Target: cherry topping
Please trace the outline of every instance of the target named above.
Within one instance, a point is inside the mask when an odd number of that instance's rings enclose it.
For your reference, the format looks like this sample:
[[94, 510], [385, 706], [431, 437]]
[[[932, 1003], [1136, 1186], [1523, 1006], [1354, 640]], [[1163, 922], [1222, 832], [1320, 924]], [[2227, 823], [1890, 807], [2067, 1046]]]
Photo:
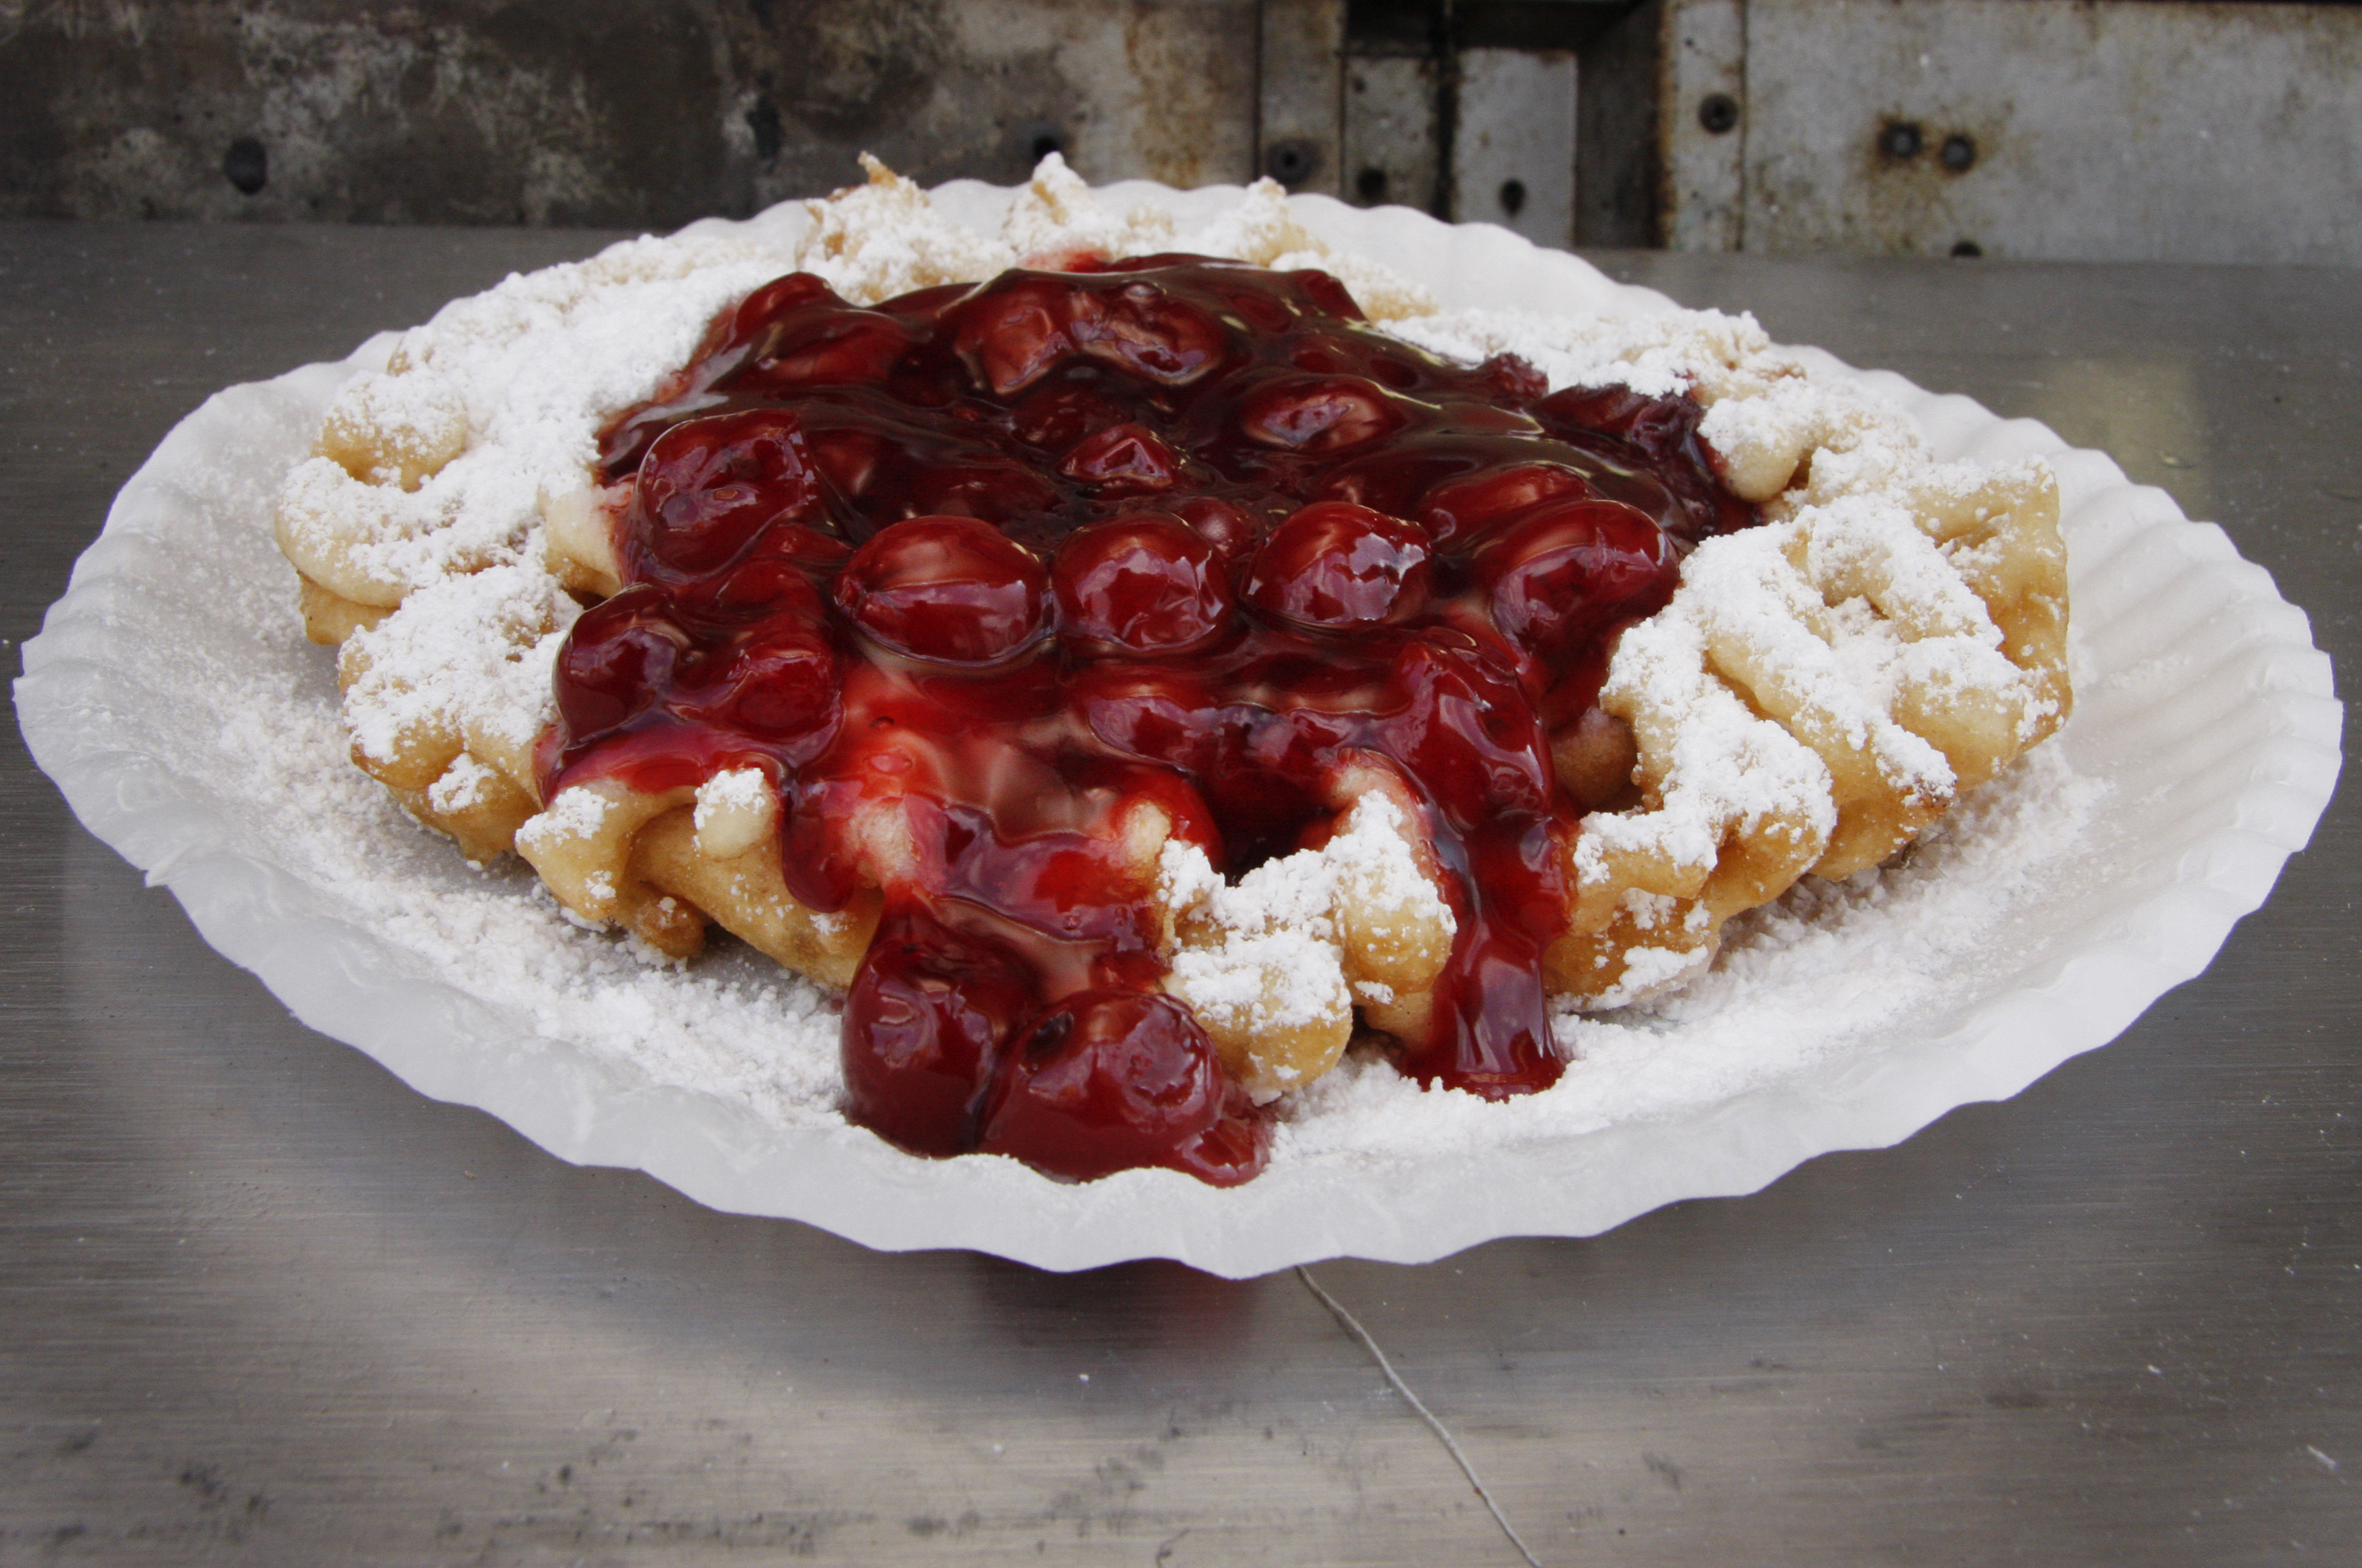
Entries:
[[961, 309], [953, 348], [989, 392], [1004, 398], [1036, 382], [1074, 348], [1063, 318], [1068, 285], [1053, 278], [1019, 274], [977, 295]]
[[1322, 501], [1291, 513], [1264, 542], [1250, 569], [1243, 595], [1259, 608], [1299, 624], [1341, 631], [1406, 618], [1424, 607], [1431, 574], [1428, 541], [1415, 525], [1352, 502]]
[[1025, 446], [1064, 451], [1083, 439], [1110, 426], [1125, 423], [1124, 413], [1107, 399], [1086, 388], [1050, 382], [1027, 396], [1010, 410], [1010, 432]]
[[1059, 464], [1059, 471], [1068, 477], [1094, 486], [1106, 495], [1169, 490], [1176, 480], [1180, 461], [1168, 445], [1142, 425], [1127, 423], [1106, 427], [1078, 443]]
[[1191, 776], [1210, 777], [1218, 771], [1231, 717], [1201, 675], [1163, 665], [1125, 663], [1087, 668], [1076, 673], [1071, 690], [1074, 707], [1097, 739], [1120, 754], [1167, 766]]
[[1501, 403], [1519, 406], [1529, 404], [1543, 397], [1548, 391], [1547, 381], [1535, 367], [1517, 356], [1503, 354], [1489, 359], [1477, 368], [1476, 376], [1492, 398]]
[[922, 911], [901, 910], [883, 920], [845, 999], [843, 1040], [847, 1112], [853, 1120], [911, 1152], [946, 1156], [974, 1148], [977, 1104], [1010, 1036], [1034, 1008], [1032, 987], [1022, 961], [1002, 948], [947, 929]]
[[1012, 1049], [990, 1096], [977, 1146], [984, 1152], [1009, 1154], [1052, 1174], [1083, 1181], [1145, 1165], [1181, 1169], [1216, 1185], [1234, 1185], [1258, 1174], [1268, 1153], [1264, 1123], [1219, 1131], [1227, 1112], [1239, 1110], [1211, 1043], [1187, 1008], [1163, 994], [1100, 988], [1068, 995], [1033, 1023]]
[[1312, 269], [1306, 269], [1289, 274], [1290, 279], [1300, 286], [1314, 305], [1319, 309], [1341, 319], [1359, 322], [1364, 319], [1363, 313], [1341, 282], [1329, 272]]
[[690, 638], [672, 618], [668, 596], [652, 584], [630, 585], [581, 614], [558, 656], [555, 683], [561, 722], [569, 739], [579, 742], [616, 730], [651, 706], [668, 686]]
[[1617, 502], [1578, 499], [1552, 502], [1535, 510], [1486, 545], [1476, 556], [1477, 578], [1487, 594], [1492, 623], [1506, 635], [1545, 657], [1562, 657], [1614, 618], [1651, 613], [1671, 597], [1678, 568], [1667, 537], [1644, 513]]
[[949, 662], [978, 664], [999, 660], [1033, 641], [1043, 632], [1045, 576], [1037, 558], [988, 524], [966, 517], [933, 516], [900, 522], [880, 532], [853, 555], [837, 581], [833, 596], [840, 609], [878, 642], [900, 653]]
[[750, 383], [781, 394], [805, 388], [883, 381], [912, 341], [910, 328], [890, 315], [850, 309], [833, 299], [772, 315], [751, 338], [746, 376]]
[[1237, 558], [1252, 548], [1258, 536], [1253, 522], [1240, 506], [1213, 496], [1192, 496], [1171, 502], [1171, 513], [1180, 517], [1212, 545], [1217, 552], [1226, 558]]
[[1317, 499], [1348, 501], [1398, 517], [1419, 517], [1418, 501], [1433, 487], [1483, 465], [1485, 458], [1459, 442], [1433, 443], [1409, 438], [1390, 444], [1329, 469], [1317, 492]]
[[709, 680], [683, 692], [675, 708], [686, 716], [723, 726], [758, 740], [785, 743], [808, 735], [828, 723], [836, 712], [840, 677], [837, 657], [822, 624], [791, 611], [765, 620], [712, 662], [720, 667]]
[[1110, 288], [1078, 291], [1069, 298], [1070, 334], [1082, 352], [1148, 381], [1170, 387], [1187, 386], [1214, 369], [1227, 353], [1227, 338], [1219, 324], [1206, 312], [1147, 281], [1127, 281]]
[[1365, 380], [1352, 377], [1307, 375], [1278, 378], [1248, 396], [1240, 408], [1239, 431], [1249, 441], [1262, 446], [1322, 455], [1335, 455], [1361, 448], [1402, 426], [1408, 419], [1382, 389]]
[[811, 273], [798, 272], [785, 275], [754, 291], [732, 313], [731, 340], [739, 344], [756, 344], [777, 319], [807, 305], [823, 303], [847, 308], [840, 297], [820, 278]]
[[[614, 539], [625, 588], [579, 617], [557, 661], [557, 723], [539, 745], [544, 791], [600, 776], [664, 790], [752, 764], [778, 779], [782, 877], [810, 908], [841, 910], [865, 882], [885, 882], [889, 909], [845, 1002], [847, 1115], [911, 1149], [939, 1154], [989, 1147], [1075, 1179], [1159, 1164], [1220, 1184], [1248, 1179], [1266, 1159], [1271, 1121], [1236, 1092], [1192, 1014], [1159, 991], [1167, 958], [1131, 834], [1152, 809], [1230, 876], [1328, 838], [1342, 774], [1380, 758], [1413, 789], [1459, 929], [1424, 1025], [1393, 1044], [1406, 1074], [1494, 1097], [1542, 1088], [1558, 1077], [1540, 957], [1567, 918], [1564, 843], [1591, 802], [1561, 783], [1554, 751], [1589, 759], [1583, 789], [1608, 800], [1629, 784], [1597, 696], [1618, 630], [1664, 603], [1687, 542], [1756, 520], [1718, 481], [1694, 399], [1547, 386], [1512, 357], [1461, 368], [1374, 331], [1333, 277], [1158, 256], [1008, 274], [855, 307], [805, 273], [769, 283], [716, 323], [699, 359], [602, 434], [600, 479], [632, 489]], [[871, 833], [884, 812], [900, 852], [883, 864]]]
[[1009, 458], [981, 456], [951, 460], [928, 467], [911, 477], [903, 502], [913, 515], [933, 514], [973, 517], [1004, 525], [1052, 507], [1057, 493], [1047, 480], [1029, 465]]
[[[737, 622], [785, 615], [815, 625], [822, 621], [821, 596], [801, 564], [805, 537], [815, 545], [838, 543], [799, 528], [781, 528], [765, 535], [756, 554], [712, 582], [703, 603], [707, 614]], [[839, 544], [833, 559], [840, 562], [847, 553]], [[690, 596], [679, 593], [677, 598], [689, 602]], [[810, 553], [829, 559], [816, 548]]]
[[[800, 525], [774, 525], [758, 536], [748, 556], [748, 565], [756, 561], [792, 562], [811, 571], [841, 567], [852, 553], [852, 547], [834, 534]], [[782, 591], [793, 591], [781, 578]], [[733, 572], [732, 580], [738, 580], [740, 573]]]
[[802, 521], [818, 514], [820, 493], [812, 461], [796, 415], [783, 411], [761, 410], [689, 420], [668, 429], [652, 443], [641, 465], [626, 526], [634, 539], [664, 566], [686, 573], [708, 571], [734, 557], [759, 529], [775, 521]]
[[1618, 447], [1636, 453], [1661, 477], [1681, 503], [1688, 536], [1696, 539], [1749, 526], [1760, 520], [1756, 510], [1720, 486], [1718, 464], [1697, 433], [1705, 410], [1686, 392], [1669, 398], [1649, 397], [1628, 387], [1573, 388], [1553, 393], [1535, 404], [1533, 411], [1548, 431], [1577, 445], [1611, 451]]
[[868, 492], [881, 468], [892, 463], [900, 455], [893, 441], [883, 431], [854, 426], [812, 431], [807, 442], [817, 469], [842, 496], [856, 501]]
[[1582, 475], [1561, 463], [1527, 461], [1507, 463], [1433, 485], [1421, 499], [1417, 516], [1437, 545], [1474, 539], [1494, 525], [1543, 501], [1566, 496], [1587, 496], [1595, 492]]
[[1057, 557], [1052, 578], [1059, 606], [1061, 631], [1069, 637], [1140, 656], [1176, 653], [1204, 642], [1221, 628], [1231, 604], [1230, 590], [1211, 544], [1175, 516], [1149, 513], [1098, 525], [1069, 536]]

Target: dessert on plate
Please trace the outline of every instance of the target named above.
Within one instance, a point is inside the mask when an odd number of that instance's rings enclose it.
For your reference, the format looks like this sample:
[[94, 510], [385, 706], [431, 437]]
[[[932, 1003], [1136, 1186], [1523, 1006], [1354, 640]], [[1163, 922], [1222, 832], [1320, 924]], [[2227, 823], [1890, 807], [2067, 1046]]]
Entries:
[[1067, 1178], [1160, 1165], [1227, 1185], [1262, 1167], [1274, 1107], [1358, 1048], [1430, 1085], [1496, 1099], [1548, 1088], [1563, 1070], [1552, 1019], [1677, 987], [1710, 961], [1724, 922], [1798, 883], [1876, 867], [2064, 721], [2067, 602], [2055, 489], [2040, 465], [1936, 464], [1904, 417], [1771, 345], [1749, 319], [1684, 311], [1562, 318], [1544, 301], [1447, 313], [1407, 278], [1316, 240], [1267, 182], [1195, 231], [1151, 207], [1115, 215], [1053, 156], [990, 233], [956, 225], [889, 171], [810, 208], [784, 255], [755, 235], [640, 239], [453, 304], [343, 391], [275, 513], [312, 637], [335, 645], [354, 760], [474, 860], [520, 854], [574, 920], [624, 931], [658, 960], [690, 960], [715, 926], [843, 996], [845, 1114], [917, 1154], [1002, 1153]]

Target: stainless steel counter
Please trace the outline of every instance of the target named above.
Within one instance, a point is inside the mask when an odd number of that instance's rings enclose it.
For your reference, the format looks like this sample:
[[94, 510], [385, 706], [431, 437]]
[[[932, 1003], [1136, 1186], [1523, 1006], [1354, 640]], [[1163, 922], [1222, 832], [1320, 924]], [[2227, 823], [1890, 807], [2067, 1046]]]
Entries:
[[[1155, 1263], [1062, 1277], [967, 1253], [880, 1255], [794, 1224], [711, 1214], [637, 1174], [566, 1167], [478, 1112], [425, 1101], [359, 1055], [302, 1028], [70, 816], [9, 729], [0, 775], [0, 1562], [693, 1563], [729, 1561], [1423, 1564], [1520, 1561], [1434, 1434], [1294, 1274], [1234, 1284]], [[1751, 1198], [1678, 1204], [1591, 1241], [1500, 1242], [1423, 1268], [1334, 1262], [1313, 1269], [1445, 1426], [1541, 1563], [2240, 1563], [2362, 1559], [2362, 823], [2349, 786], [2264, 910], [2240, 925], [2209, 974], [2009, 1104], [1960, 1109], [1896, 1150], [1819, 1158]], [[2224, 525], [2301, 607], [2343, 668], [2362, 647], [2362, 276], [2333, 270], [2045, 266], [1615, 255], [1610, 269], [1694, 304], [1752, 307], [1774, 333], [2044, 420]], [[122, 482], [171, 424], [216, 386], [340, 355], [366, 333], [606, 237], [582, 233], [0, 224], [0, 637], [28, 636]]]

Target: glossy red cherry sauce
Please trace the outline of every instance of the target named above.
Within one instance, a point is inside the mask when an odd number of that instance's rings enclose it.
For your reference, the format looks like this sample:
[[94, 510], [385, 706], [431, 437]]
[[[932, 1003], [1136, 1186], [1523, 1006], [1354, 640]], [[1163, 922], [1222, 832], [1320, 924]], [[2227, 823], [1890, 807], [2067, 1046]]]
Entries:
[[1540, 964], [1568, 907], [1560, 851], [1586, 809], [1554, 776], [1550, 740], [1593, 709], [1615, 634], [1665, 603], [1688, 545], [1756, 519], [1718, 484], [1693, 401], [1547, 386], [1517, 359], [1458, 367], [1372, 330], [1334, 279], [1174, 256], [929, 290], [862, 309], [801, 273], [771, 282], [719, 321], [696, 361], [603, 435], [602, 479], [630, 489], [616, 531], [625, 588], [582, 615], [561, 657], [546, 789], [612, 774], [650, 790], [699, 782], [722, 767], [761, 766], [782, 792], [787, 883], [811, 907], [840, 909], [865, 880], [882, 880], [888, 912], [844, 1006], [848, 1113], [902, 1146], [931, 1154], [996, 1149], [1068, 1178], [1155, 1164], [1230, 1184], [1260, 1169], [1269, 1139], [1187, 1010], [1164, 998], [1150, 891], [1120, 850], [1126, 803], [1153, 801], [1229, 875], [1324, 839], [1339, 810], [1341, 772], [1383, 758], [1421, 800], [1460, 930], [1428, 1037], [1391, 1042], [1406, 1073], [1498, 1099], [1556, 1080]]

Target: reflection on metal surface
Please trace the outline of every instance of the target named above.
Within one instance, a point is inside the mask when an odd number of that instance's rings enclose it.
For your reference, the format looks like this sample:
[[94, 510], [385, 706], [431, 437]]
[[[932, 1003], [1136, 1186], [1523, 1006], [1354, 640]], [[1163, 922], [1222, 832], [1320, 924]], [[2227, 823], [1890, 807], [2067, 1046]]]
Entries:
[[1399, 1375], [1370, 1332], [1334, 1297], [1319, 1284], [1307, 1266], [1298, 1264], [1294, 1271], [1304, 1286], [1373, 1358], [1391, 1386], [1439, 1439], [1503, 1532], [1530, 1568], [1542, 1568], [1529, 1546], [1513, 1527], [1448, 1429], [1438, 1419]]
[[2111, 454], [2132, 480], [2168, 489], [2189, 514], [2201, 519], [2215, 516], [2215, 500], [2208, 479], [2212, 457], [2197, 371], [2186, 359], [2135, 356], [2122, 359], [2062, 360], [2050, 365], [2026, 412], [2056, 428], [2083, 431], [2078, 438]]

